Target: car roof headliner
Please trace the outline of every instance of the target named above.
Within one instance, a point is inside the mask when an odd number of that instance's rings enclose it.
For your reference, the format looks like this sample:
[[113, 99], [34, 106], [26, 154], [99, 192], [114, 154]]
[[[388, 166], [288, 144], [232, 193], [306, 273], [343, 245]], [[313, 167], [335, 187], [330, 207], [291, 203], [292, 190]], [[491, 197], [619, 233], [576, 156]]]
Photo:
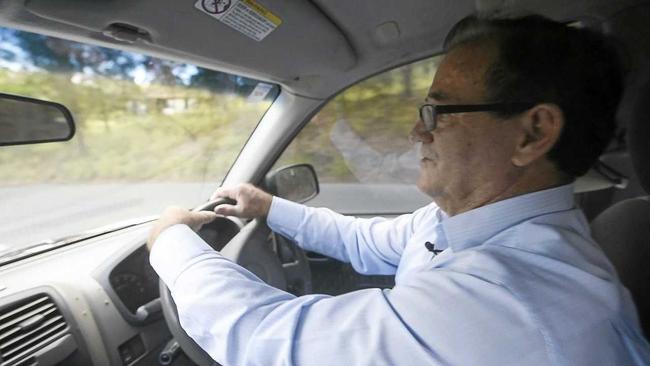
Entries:
[[[193, 63], [204, 67], [232, 72], [278, 83], [291, 92], [305, 97], [325, 99], [352, 83], [385, 69], [438, 53], [446, 32], [459, 18], [476, 11], [496, 11], [511, 14], [534, 12], [562, 21], [581, 19], [603, 20], [636, 1], [586, 0], [569, 1], [563, 0], [410, 0], [406, 1], [384, 0], [324, 0], [302, 1], [255, 0], [281, 19], [282, 23], [262, 41], [255, 41], [194, 8], [195, 1], [159, 0], [0, 0], [0, 24], [10, 27]], [[125, 43], [104, 35], [106, 28], [115, 23], [125, 24], [149, 32], [150, 40]]]

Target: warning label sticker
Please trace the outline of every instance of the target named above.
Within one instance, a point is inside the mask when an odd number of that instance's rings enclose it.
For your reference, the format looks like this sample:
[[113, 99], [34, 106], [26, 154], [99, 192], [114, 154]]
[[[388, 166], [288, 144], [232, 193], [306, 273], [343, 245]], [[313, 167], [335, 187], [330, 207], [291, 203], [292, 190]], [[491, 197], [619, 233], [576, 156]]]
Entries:
[[194, 7], [236, 30], [257, 41], [262, 40], [282, 23], [281, 19], [253, 0], [197, 0]]

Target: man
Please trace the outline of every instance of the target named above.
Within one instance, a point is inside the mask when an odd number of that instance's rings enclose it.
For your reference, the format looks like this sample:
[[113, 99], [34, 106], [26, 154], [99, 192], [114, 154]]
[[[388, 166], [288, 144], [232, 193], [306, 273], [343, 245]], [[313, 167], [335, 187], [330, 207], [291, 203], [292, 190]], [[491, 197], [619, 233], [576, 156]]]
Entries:
[[272, 229], [295, 240], [299, 245], [351, 263], [359, 273], [396, 274], [393, 290], [368, 289], [335, 297], [316, 295], [296, 297], [266, 285], [210, 248], [185, 226], [197, 227], [213, 218], [212, 213], [192, 213], [179, 209], [169, 209], [154, 228], [150, 239], [152, 264], [172, 291], [183, 327], [214, 359], [224, 364], [375, 365], [650, 365], [650, 348], [640, 332], [635, 308], [627, 291], [620, 285], [614, 269], [589, 234], [589, 226], [580, 210], [574, 207], [572, 182], [594, 163], [614, 131], [614, 116], [622, 90], [620, 70], [615, 54], [599, 35], [534, 16], [508, 20], [464, 19], [452, 29], [445, 43], [446, 55], [439, 67], [411, 137], [421, 145], [419, 188], [434, 199], [432, 204], [393, 220], [348, 218], [324, 209], [310, 208], [273, 197], [250, 185], [219, 189], [213, 196], [234, 198], [238, 204], [217, 206], [217, 214], [265, 218]]

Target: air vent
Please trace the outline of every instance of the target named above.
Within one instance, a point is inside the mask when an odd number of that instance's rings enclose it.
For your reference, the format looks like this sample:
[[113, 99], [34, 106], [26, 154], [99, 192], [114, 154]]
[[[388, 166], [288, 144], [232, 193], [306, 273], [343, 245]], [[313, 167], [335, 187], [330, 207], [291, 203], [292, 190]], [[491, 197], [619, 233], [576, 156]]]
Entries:
[[0, 366], [17, 365], [31, 365], [34, 354], [45, 346], [64, 336], [70, 330], [64, 318], [50, 297], [43, 293], [15, 303], [0, 310]]

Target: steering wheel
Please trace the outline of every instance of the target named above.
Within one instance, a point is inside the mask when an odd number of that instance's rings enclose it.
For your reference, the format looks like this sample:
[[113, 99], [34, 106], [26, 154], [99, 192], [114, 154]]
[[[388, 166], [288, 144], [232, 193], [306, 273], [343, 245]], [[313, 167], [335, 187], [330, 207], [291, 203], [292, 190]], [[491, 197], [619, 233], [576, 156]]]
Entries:
[[[255, 219], [246, 224], [239, 230], [240, 226], [228, 218], [217, 218], [216, 220], [203, 226], [197, 233], [211, 246], [225, 257], [249, 270], [268, 284], [282, 290], [287, 290], [287, 284], [294, 284], [291, 288], [299, 288], [293, 293], [303, 294], [311, 292], [311, 274], [305, 253], [295, 245], [291, 245], [292, 261], [282, 263], [273, 247], [278, 245], [275, 238], [263, 219]], [[161, 304], [164, 317], [171, 333], [187, 356], [199, 366], [218, 365], [193, 339], [189, 337], [180, 324], [176, 305], [166, 284], [160, 279], [159, 285]], [[195, 211], [211, 211], [218, 205], [226, 203], [233, 204], [232, 200], [223, 198], [208, 203], [195, 209]], [[224, 245], [213, 239], [222, 236], [224, 230], [232, 230], [234, 224], [239, 231]], [[269, 245], [269, 238], [273, 239], [273, 245]], [[227, 219], [229, 223], [222, 221]]]

